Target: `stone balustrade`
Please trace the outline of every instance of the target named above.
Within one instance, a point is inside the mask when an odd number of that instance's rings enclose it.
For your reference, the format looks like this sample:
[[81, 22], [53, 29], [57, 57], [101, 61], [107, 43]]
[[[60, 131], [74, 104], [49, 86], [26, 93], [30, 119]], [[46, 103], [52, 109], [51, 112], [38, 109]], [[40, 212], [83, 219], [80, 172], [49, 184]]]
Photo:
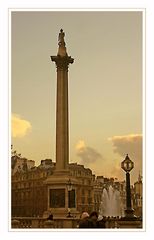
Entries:
[[[80, 220], [79, 218], [69, 217], [58, 218], [54, 218], [54, 220], [48, 220], [44, 218], [36, 217], [13, 217], [11, 223], [12, 229], [16, 228], [20, 229], [24, 228], [31, 229], [39, 228], [44, 229], [44, 228], [48, 229], [52, 228], [51, 229], [55, 228], [59, 229], [72, 228], [70, 229], [78, 228], [78, 225]], [[121, 218], [117, 217], [105, 217], [105, 225], [107, 229], [124, 228], [142, 228], [142, 223], [141, 219], [140, 219], [133, 221], [123, 221]]]
[[31, 217], [13, 217], [11, 223], [12, 228], [32, 228], [30, 229], [37, 228], [77, 228], [79, 220], [80, 219], [69, 217], [71, 218], [56, 218], [53, 220], [48, 220], [43, 218]]

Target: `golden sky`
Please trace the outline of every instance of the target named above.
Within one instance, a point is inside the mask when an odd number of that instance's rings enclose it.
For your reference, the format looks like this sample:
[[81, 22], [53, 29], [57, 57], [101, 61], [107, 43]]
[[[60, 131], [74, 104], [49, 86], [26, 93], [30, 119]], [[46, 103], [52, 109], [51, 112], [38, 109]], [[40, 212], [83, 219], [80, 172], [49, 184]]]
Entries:
[[51, 62], [50, 55], [57, 55], [58, 43], [58, 34], [60, 29], [64, 28], [66, 45], [68, 54], [74, 58], [74, 62], [69, 69], [69, 114], [70, 136], [70, 162], [77, 162], [91, 168], [96, 175], [112, 176], [124, 179], [124, 172], [120, 168], [120, 164], [127, 153], [134, 162], [135, 167], [132, 171], [132, 177], [133, 181], [137, 180], [138, 174], [142, 169], [142, 80], [142, 12], [117, 12], [102, 11], [96, 12], [12, 12], [11, 21], [11, 49], [12, 71], [11, 81], [12, 87], [12, 143], [15, 149], [25, 157], [35, 160], [37, 166], [41, 159], [52, 158], [55, 162], [55, 143], [56, 69], [54, 63]]

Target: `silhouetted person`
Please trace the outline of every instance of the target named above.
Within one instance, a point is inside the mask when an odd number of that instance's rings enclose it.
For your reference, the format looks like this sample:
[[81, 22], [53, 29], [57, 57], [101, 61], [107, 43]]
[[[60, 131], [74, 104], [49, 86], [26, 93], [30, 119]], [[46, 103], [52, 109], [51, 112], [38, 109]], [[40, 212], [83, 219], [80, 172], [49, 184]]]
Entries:
[[53, 220], [53, 214], [50, 214], [47, 219], [48, 220]]
[[53, 214], [50, 214], [47, 219], [44, 223], [44, 228], [54, 228], [55, 226], [55, 224], [53, 218]]
[[106, 224], [105, 218], [104, 218], [101, 216], [99, 216], [97, 222], [97, 228], [106, 228], [105, 222]]
[[79, 227], [80, 228], [89, 228], [89, 214], [87, 212], [83, 212], [80, 218]]
[[98, 215], [96, 211], [94, 211], [90, 214], [89, 221], [89, 227], [92, 228], [97, 228], [98, 226], [97, 225]]

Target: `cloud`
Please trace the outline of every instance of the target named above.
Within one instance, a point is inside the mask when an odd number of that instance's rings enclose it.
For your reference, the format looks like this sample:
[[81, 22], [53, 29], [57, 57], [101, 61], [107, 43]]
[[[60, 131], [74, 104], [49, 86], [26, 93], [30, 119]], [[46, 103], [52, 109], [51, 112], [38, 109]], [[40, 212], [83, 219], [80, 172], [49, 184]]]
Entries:
[[115, 152], [119, 154], [123, 157], [128, 153], [129, 155], [138, 160], [141, 159], [142, 159], [142, 135], [140, 134], [128, 134], [130, 135], [118, 136], [114, 136], [108, 139], [113, 142], [114, 152]]
[[85, 165], [88, 166], [90, 165], [88, 164], [92, 164], [101, 159], [102, 159], [102, 155], [93, 148], [88, 146], [86, 146], [85, 142], [83, 140], [79, 140], [77, 144], [76, 145], [77, 156], [80, 158], [80, 163]]
[[77, 144], [76, 145], [76, 150], [79, 151], [80, 151], [86, 147], [85, 144], [86, 143], [82, 140], [79, 140]]
[[133, 178], [136, 179], [140, 170], [142, 170], [142, 135], [140, 134], [130, 134], [128, 135], [118, 136], [114, 136], [108, 139], [110, 141], [112, 141], [113, 147], [114, 152], [119, 154], [122, 158], [121, 160], [119, 159], [119, 168], [117, 164], [118, 162], [118, 160], [115, 165], [113, 163], [113, 167], [112, 172], [116, 172], [118, 175], [118, 170], [120, 173], [121, 169], [121, 161], [125, 158], [126, 154], [128, 154], [130, 158], [134, 163]]
[[108, 167], [109, 171], [108, 170], [108, 175], [112, 176], [110, 177], [115, 177], [122, 180], [124, 178], [124, 174], [122, 169], [121, 168], [121, 159], [119, 158], [118, 158], [111, 160], [111, 161]]
[[31, 129], [32, 127], [30, 122], [26, 120], [21, 118], [20, 116], [16, 114], [12, 114], [11, 125], [12, 137], [17, 138], [21, 138], [25, 136]]
[[131, 173], [131, 182], [134, 183], [138, 178], [139, 171], [142, 172], [142, 135], [140, 134], [131, 134], [127, 135], [119, 136], [114, 136], [108, 139], [113, 145], [113, 150], [115, 154], [114, 158], [110, 158], [108, 155], [104, 156], [103, 156], [95, 149], [91, 147], [86, 145], [85, 141], [83, 140], [78, 141], [78, 142], [75, 147], [76, 149], [76, 153], [79, 158], [78, 164], [84, 164], [82, 165], [91, 169], [94, 174], [99, 175], [103, 175], [107, 177], [116, 177], [120, 180], [124, 180], [125, 178], [125, 174], [123, 170], [121, 168], [121, 163], [124, 159], [126, 155], [127, 154], [128, 154], [130, 158], [134, 163], [134, 168]]

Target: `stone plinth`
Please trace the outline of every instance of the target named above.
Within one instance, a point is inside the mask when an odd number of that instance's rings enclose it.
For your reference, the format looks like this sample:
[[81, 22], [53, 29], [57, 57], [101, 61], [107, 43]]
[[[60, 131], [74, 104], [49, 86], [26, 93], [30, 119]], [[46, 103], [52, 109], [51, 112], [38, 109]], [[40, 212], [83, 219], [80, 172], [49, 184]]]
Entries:
[[48, 191], [48, 207], [47, 211], [53, 214], [54, 217], [66, 217], [68, 213], [69, 205], [69, 188], [68, 184], [70, 180], [71, 182], [71, 186], [73, 191], [74, 190], [75, 197], [74, 202], [75, 200], [74, 207], [71, 208], [71, 215], [72, 213], [74, 217], [75, 216], [79, 215], [78, 211], [76, 210], [77, 202], [76, 193], [77, 195], [77, 186], [79, 183], [77, 179], [73, 177], [63, 173], [58, 171], [56, 171], [55, 174], [54, 174], [49, 177], [48, 178], [45, 183], [47, 185]]

